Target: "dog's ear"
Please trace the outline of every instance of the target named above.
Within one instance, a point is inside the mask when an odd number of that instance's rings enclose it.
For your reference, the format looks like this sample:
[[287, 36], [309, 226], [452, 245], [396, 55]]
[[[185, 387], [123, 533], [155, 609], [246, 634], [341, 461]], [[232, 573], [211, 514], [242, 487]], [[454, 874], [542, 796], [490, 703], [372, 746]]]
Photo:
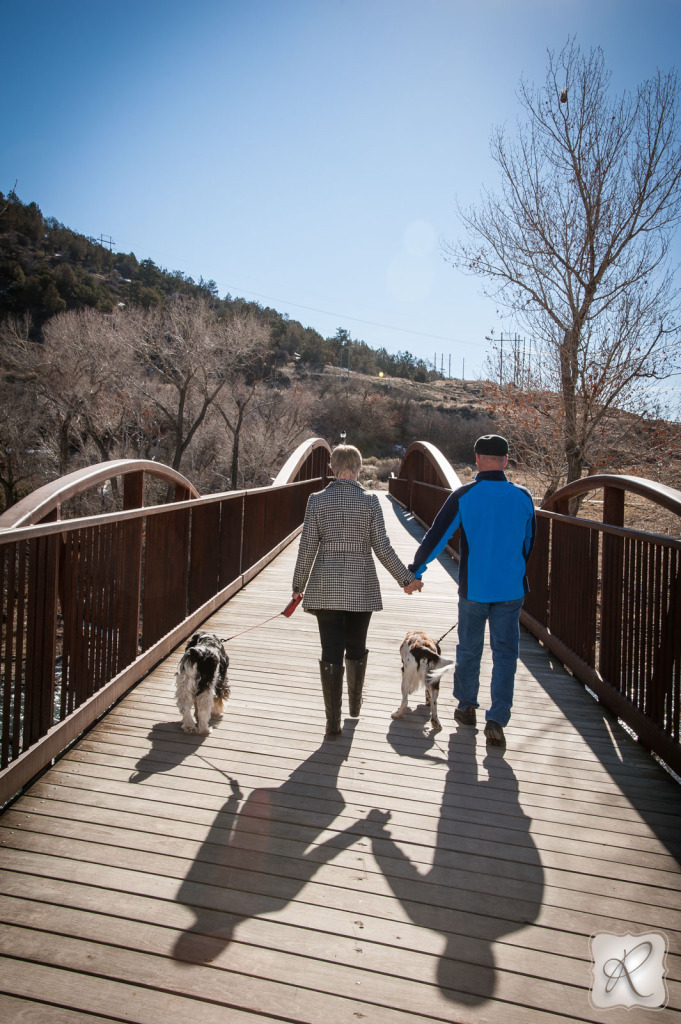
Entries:
[[434, 681], [439, 680], [444, 673], [454, 664], [454, 660], [438, 657], [437, 661], [431, 662], [428, 670], [427, 677], [429, 681]]

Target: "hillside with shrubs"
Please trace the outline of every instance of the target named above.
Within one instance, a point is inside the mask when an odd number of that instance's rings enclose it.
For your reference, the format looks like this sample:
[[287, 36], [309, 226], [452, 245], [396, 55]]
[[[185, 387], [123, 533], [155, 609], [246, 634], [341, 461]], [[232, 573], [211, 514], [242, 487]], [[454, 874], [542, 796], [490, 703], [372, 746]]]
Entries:
[[470, 438], [490, 426], [479, 384], [447, 381], [411, 353], [374, 350], [341, 328], [330, 339], [271, 308], [228, 295], [220, 299], [214, 280], [196, 282], [178, 271], [167, 271], [132, 253], [114, 252], [99, 240], [78, 234], [11, 193], [0, 197], [0, 504], [5, 508], [43, 483], [88, 464], [114, 458], [150, 458], [167, 463], [187, 475], [202, 493], [268, 484], [291, 450], [308, 436], [321, 436], [336, 444], [343, 434], [381, 468], [373, 476], [384, 478], [413, 439], [429, 439], [454, 460], [470, 450]]

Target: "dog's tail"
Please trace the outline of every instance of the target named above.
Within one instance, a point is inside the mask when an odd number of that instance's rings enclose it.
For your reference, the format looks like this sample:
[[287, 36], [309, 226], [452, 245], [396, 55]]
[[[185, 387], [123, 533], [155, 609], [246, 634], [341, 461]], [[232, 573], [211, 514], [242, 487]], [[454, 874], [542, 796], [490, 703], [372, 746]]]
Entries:
[[440, 680], [441, 676], [454, 664], [454, 660], [439, 658], [437, 663], [431, 663], [428, 669], [426, 676], [428, 682], [432, 683]]

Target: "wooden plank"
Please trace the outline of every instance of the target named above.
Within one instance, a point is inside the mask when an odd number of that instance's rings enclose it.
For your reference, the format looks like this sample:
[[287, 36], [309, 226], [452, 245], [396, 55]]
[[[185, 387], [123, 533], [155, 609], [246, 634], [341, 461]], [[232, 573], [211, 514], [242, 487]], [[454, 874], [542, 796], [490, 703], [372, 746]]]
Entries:
[[[436, 832], [433, 822], [422, 817], [392, 812], [391, 827], [398, 829], [403, 842], [425, 849], [426, 860], [435, 839], [442, 851], [476, 852], [483, 846], [491, 851], [495, 842], [500, 844], [502, 855], [508, 847], [508, 855], [501, 858], [504, 862], [511, 859], [534, 861], [533, 847], [540, 849], [543, 864], [550, 861], [549, 851], [554, 850], [560, 858], [556, 863], [569, 865], [569, 855], [576, 859], [572, 863], [579, 864], [588, 857], [593, 858], [593, 874], [600, 872], [607, 877], [630, 877], [628, 865], [641, 863], [647, 873], [654, 865], [673, 874], [676, 864], [672, 859], [652, 854], [640, 856], [636, 851], [629, 857], [625, 857], [626, 848], [606, 846], [607, 834], [602, 834], [603, 844], [585, 843], [577, 834], [570, 845], [560, 836], [545, 836], [529, 830], [533, 843], [528, 843], [527, 836], [506, 829], [441, 828]], [[205, 828], [222, 813], [221, 808], [177, 807], [175, 802], [154, 801], [144, 804], [144, 813], [152, 816], [151, 821], [160, 819], [158, 826], [162, 831], [169, 816], [173, 814], [179, 830], [189, 826], [185, 823], [196, 822]], [[299, 835], [309, 844], [315, 834], [315, 824], [324, 827], [325, 817], [315, 814], [310, 802], [305, 802], [304, 817], [294, 805], [287, 807], [281, 802], [277, 810], [277, 831], [283, 838]], [[112, 808], [120, 828], [127, 817], [127, 824], [136, 825], [142, 802], [126, 796], [123, 790], [118, 794], [103, 792], [101, 788], [90, 787], [73, 794], [99, 806]], [[337, 831], [354, 820], [351, 808], [341, 812], [336, 818], [333, 830]], [[37, 796], [46, 796], [51, 800], [59, 799], [69, 791], [41, 789]], [[613, 861], [626, 865], [620, 873]], [[251, 828], [257, 832], [258, 826], [255, 821]], [[73, 805], [65, 801], [65, 806], [68, 810]], [[223, 827], [229, 828], [229, 818]]]
[[[226, 946], [225, 936], [235, 941], [260, 930], [263, 919], [294, 928], [288, 937], [295, 949], [295, 929], [310, 928], [333, 938], [344, 935], [390, 946], [441, 955], [439, 936], [446, 938], [448, 948], [468, 944], [467, 954], [456, 954], [468, 963], [485, 962], [484, 944], [493, 949], [498, 963], [506, 964], [508, 956], [517, 965], [516, 954], [508, 951], [507, 946], [520, 947], [527, 961], [528, 949], [544, 954], [535, 962], [534, 951], [529, 957], [533, 973], [543, 977], [546, 968], [549, 980], [564, 979], [569, 966], [552, 965], [552, 958], [568, 955], [575, 959], [574, 970], [581, 970], [582, 984], [588, 985], [583, 943], [577, 930], [584, 915], [570, 914], [565, 918], [543, 919], [518, 931], [500, 934], [498, 921], [478, 908], [452, 916], [445, 907], [423, 909], [429, 923], [426, 928], [407, 914], [394, 913], [389, 899], [362, 895], [350, 910], [327, 901], [321, 904], [305, 899], [295, 903], [274, 895], [260, 899], [257, 918], [247, 912], [254, 905], [254, 894], [240, 888], [231, 890], [224, 886], [217, 892], [197, 883], [191, 889], [192, 903], [173, 900], [174, 886], [158, 877], [129, 872], [104, 873], [94, 865], [68, 865], [67, 879], [36, 879], [34, 893], [25, 877], [19, 889], [8, 874], [7, 892], [17, 891], [45, 902], [62, 897], [70, 902], [83, 902], [100, 914], [107, 908], [123, 917], [133, 909], [146, 921], [151, 915], [139, 902], [152, 896], [158, 908], [150, 917], [169, 926], [175, 921], [188, 933], [209, 935]], [[116, 878], [116, 900], [107, 899], [106, 890], [98, 882]], [[679, 979], [678, 956], [670, 957], [672, 978]], [[604, 931], [612, 927], [612, 921], [590, 918]], [[304, 935], [299, 933], [299, 939], [305, 949]], [[45, 909], [46, 918], [53, 911]]]
[[[313, 931], [318, 951], [329, 949], [336, 961], [357, 965], [356, 946], [360, 939], [364, 945], [362, 963], [368, 963], [367, 954], [379, 964], [403, 962], [405, 977], [415, 969], [405, 961], [412, 951], [427, 957], [441, 953], [439, 935], [432, 930], [420, 928], [404, 920], [393, 920], [363, 913], [360, 920], [356, 912], [328, 908], [322, 917], [314, 906], [289, 904], [278, 910], [263, 913], [256, 918], [241, 918], [235, 913], [232, 920], [234, 942], [253, 944], [267, 936], [267, 948], [295, 951], [300, 927]], [[527, 970], [527, 949], [532, 950], [533, 970], [541, 976], [567, 983], [583, 983], [583, 951], [571, 932], [529, 926], [521, 932], [508, 934], [498, 945], [507, 970], [524, 969], [519, 964], [523, 959]], [[106, 892], [98, 885], [7, 872], [2, 875], [3, 889], [7, 897], [100, 913], [107, 898]], [[117, 918], [183, 930], [191, 926], [194, 919], [192, 909], [177, 901], [164, 901], [147, 896], [118, 890], [115, 907]], [[449, 943], [470, 944], [471, 949], [461, 959], [476, 959], [476, 948], [486, 937], [484, 917], [470, 913], [456, 918], [457, 931], [450, 930]], [[224, 911], [206, 905], [201, 911], [210, 935], [225, 925]], [[10, 903], [3, 903], [3, 916], [13, 916]], [[678, 957], [673, 957], [673, 968], [678, 979]], [[535, 962], [534, 953], [540, 954]]]
[[[552, 805], [547, 797], [531, 795], [523, 805], [535, 822], [554, 823], [563, 826], [566, 832], [579, 827], [591, 832], [591, 842], [605, 841], [602, 837], [615, 835], [635, 845], [651, 835], [652, 823], [642, 821], [635, 815], [627, 816], [623, 808], [619, 813], [598, 813], [600, 808], [590, 806], [581, 812], [568, 802], [557, 797]], [[497, 791], [484, 780], [476, 785], [463, 783], [456, 789], [462, 794], [457, 799], [451, 791], [442, 802], [443, 811], [440, 817], [457, 821], [460, 814], [465, 811], [466, 820], [482, 825], [490, 824], [492, 814], [496, 825], [526, 831], [525, 818], [519, 807], [508, 799], [505, 790]], [[68, 774], [70, 779], [89, 777], [98, 781], [110, 780], [125, 785], [130, 778], [129, 769], [106, 765], [107, 758], [97, 759], [92, 755], [85, 758], [71, 757], [62, 765], [60, 774]], [[192, 797], [214, 790], [214, 779], [186, 780], [178, 773], [165, 773], [158, 781], [160, 785], [178, 791], [165, 799], [179, 800], [181, 793], [189, 793]], [[666, 816], [653, 816], [656, 837], [669, 836], [671, 844], [678, 834], [677, 823], [672, 815]], [[371, 794], [381, 806], [399, 796], [399, 787], [371, 781]], [[357, 798], [367, 799], [369, 781], [348, 781], [348, 790], [357, 792]], [[263, 779], [255, 770], [251, 776], [256, 784], [277, 781], [268, 774]], [[426, 798], [419, 792], [419, 805], [426, 805]], [[249, 774], [239, 770], [239, 778]]]
[[[586, 781], [580, 770], [564, 761], [550, 770], [542, 758], [526, 765], [524, 753], [518, 756], [515, 775], [523, 774], [526, 793], [556, 793], [555, 768], [560, 766], [562, 781], [558, 794], [564, 802], [600, 804], [615, 808], [631, 808], [631, 802], [611, 776], [601, 773]], [[165, 761], [177, 765], [186, 758], [187, 745], [176, 734], [176, 723], [169, 719], [165, 724], [149, 709], [151, 718], [145, 721], [141, 712], [133, 718], [129, 712], [113, 711], [109, 730], [99, 730], [96, 739], [88, 737], [79, 750], [83, 752], [98, 750], [102, 753], [119, 749], [141, 743], [146, 752], [148, 744], [148, 730], [155, 729], [153, 748], [148, 754], [148, 761]], [[227, 727], [228, 732], [215, 737], [216, 758], [232, 758], [236, 745], [246, 758], [254, 748], [240, 733], [247, 724], [236, 699], [227, 708], [227, 718], [219, 728]], [[432, 774], [426, 759], [419, 763], [419, 735], [414, 731], [421, 728], [426, 715], [426, 708], [422, 706], [407, 716], [407, 725], [399, 739], [401, 746], [411, 746], [415, 762], [411, 767], [412, 776], [423, 784]], [[374, 741], [367, 735], [368, 755], [374, 758], [374, 767], [380, 773], [389, 774], [400, 762], [398, 752], [386, 752], [382, 737]], [[475, 770], [465, 745], [461, 741], [459, 745], [452, 743], [448, 755], [464, 775], [475, 775]], [[647, 809], [674, 821], [674, 815], [670, 813], [668, 791], [664, 786], [646, 802]], [[311, 707], [302, 708], [302, 701], [308, 702], [310, 698], [301, 693], [298, 699], [300, 708], [299, 722], [313, 723], [314, 713]], [[273, 710], [286, 707], [263, 697], [263, 702]], [[296, 749], [286, 751], [291, 760], [296, 760]], [[267, 748], [263, 744], [262, 757], [267, 759]], [[394, 730], [406, 724], [400, 722]]]
[[[129, 827], [135, 833], [148, 832], [156, 836], [198, 837], [204, 835], [207, 822], [200, 823], [201, 814], [169, 807], [165, 814], [161, 805], [152, 812], [146, 800], [106, 794], [93, 795], [90, 803], [85, 802], [85, 793], [79, 790], [79, 802], [60, 801], [59, 796], [69, 797], [68, 791], [58, 794], [56, 790], [37, 789], [23, 799], [21, 826], [28, 827], [29, 813], [53, 817], [67, 827], [74, 822], [95, 823], [119, 829]], [[643, 852], [625, 847], [612, 847], [605, 843], [587, 845], [577, 837], [566, 838], [537, 833], [531, 828], [531, 833], [542, 856], [542, 863], [551, 865], [554, 853], [560, 855], [561, 864], [595, 874], [606, 871], [612, 877], [655, 883], [656, 877], [677, 886], [677, 861], [661, 852]], [[464, 823], [453, 833], [441, 833], [440, 842], [444, 849], [479, 853], [482, 844], [494, 839], [494, 829], [470, 828]], [[403, 843], [410, 843], [414, 850], [413, 859], [418, 860], [419, 849], [426, 863], [431, 849], [428, 840], [428, 820], [420, 822], [402, 817], [399, 824]], [[532, 856], [525, 843], [509, 830], [504, 835], [505, 844], [518, 846], [513, 857], [518, 860]], [[291, 828], [292, 842], [307, 843], [304, 825]], [[289, 840], [281, 821], [281, 842]], [[50, 797], [48, 801], [39, 799], [42, 793]], [[40, 826], [34, 823], [33, 829], [40, 832]]]
[[[437, 1015], [420, 1013], [418, 997], [427, 995], [428, 988], [420, 979], [405, 983], [391, 976], [387, 985], [380, 976], [374, 988], [369, 972], [352, 970], [308, 957], [303, 971], [299, 960], [291, 964], [280, 952], [273, 961], [268, 950], [255, 946], [242, 953], [237, 973], [221, 967], [220, 953], [204, 942], [202, 951], [214, 954], [203, 963], [183, 963], [179, 970], [168, 956], [128, 950], [110, 943], [84, 941], [61, 934], [59, 942], [46, 947], [40, 932], [14, 927], [6, 929], [0, 937], [0, 949], [6, 948], [11, 939], [14, 955], [43, 966], [63, 968], [87, 960], [87, 973], [81, 968], [81, 988], [86, 991], [107, 982], [116, 984], [118, 1013], [123, 1011], [124, 1019], [137, 1019], [130, 1005], [153, 977], [155, 988], [167, 995], [220, 1005], [222, 1013], [239, 1011], [280, 1020], [314, 1024], [321, 1020], [337, 1024], [363, 1015], [383, 1024], [423, 1024], [434, 1019], [447, 1020], [450, 1007], [445, 997], [440, 997], [441, 1009]], [[540, 1011], [516, 1010], [508, 1003], [509, 1021], [546, 1024], [550, 1021], [567, 1022], [569, 1017]], [[262, 977], [270, 965], [286, 976], [285, 980]], [[165, 948], [171, 952], [173, 933], [165, 936]], [[520, 987], [521, 979], [509, 974], [509, 981]], [[434, 998], [438, 999], [439, 987], [430, 987]], [[482, 1019], [477, 1013], [469, 1019]]]
[[[285, 1006], [290, 997], [288, 990], [292, 977], [300, 978], [296, 984], [305, 989], [311, 1003], [306, 1015], [300, 1007], [298, 1019], [315, 1020], [312, 1015], [353, 996], [361, 973], [361, 998], [370, 1012], [377, 1012], [377, 1019], [387, 1019], [384, 1011], [391, 1011], [404, 1020], [406, 1010], [416, 1020], [445, 1018], [450, 1008], [442, 988], [427, 984], [430, 964], [421, 951], [386, 950], [360, 936], [345, 941], [319, 935], [309, 936], [315, 955], [307, 959], [303, 977], [297, 953], [283, 948], [274, 949], [269, 938], [278, 932], [276, 923], [265, 927], [268, 939], [257, 933], [254, 942], [216, 940], [216, 936], [193, 936], [192, 963], [200, 952], [202, 965], [208, 963], [214, 972], [214, 997], [219, 997], [225, 971], [238, 976], [242, 999], [252, 982], [270, 978], [270, 986], [260, 985], [253, 997], [255, 1006], [263, 1005], [263, 988], [271, 987]], [[107, 971], [127, 967], [126, 974], [134, 980], [138, 962], [151, 956], [162, 958], [170, 951], [177, 955], [177, 946], [187, 934], [173, 928], [126, 921], [60, 907], [50, 924], [66, 947], [76, 952], [82, 941], [96, 947], [98, 952], [89, 958], [107, 957]], [[31, 922], [39, 928], [44, 924], [45, 910], [37, 903], [13, 900], [12, 913], [21, 926], [12, 930], [14, 940], [35, 956]], [[515, 971], [498, 969], [497, 994], [500, 999], [508, 999], [513, 1017], [514, 994], [527, 980], [528, 964], [515, 949]], [[534, 996], [540, 1012], [555, 999], [555, 988], [544, 981], [540, 962], [554, 959], [535, 954], [531, 968]], [[471, 949], [483, 944], [461, 938], [450, 952], [465, 961], [468, 987], [474, 994], [476, 963], [470, 964]], [[569, 958], [562, 958], [563, 969], [572, 984], [578, 987], [583, 975], [583, 963], [575, 961], [571, 972]], [[160, 959], [154, 973], [165, 976], [166, 966]], [[451, 956], [450, 980], [455, 980], [455, 956]], [[417, 980], [404, 980], [413, 969], [417, 968]], [[168, 973], [166, 984], [170, 989], [173, 980]], [[144, 958], [133, 951], [144, 949]]]
[[[347, 891], [352, 892], [360, 880], [364, 892], [381, 896], [398, 889], [402, 898], [447, 908], [451, 912], [479, 908], [481, 913], [498, 917], [513, 926], [542, 909], [555, 921], [564, 912], [591, 913], [612, 921], [673, 930], [679, 927], [678, 894], [655, 886], [632, 886], [603, 877], [593, 891], [580, 887], [580, 878], [557, 877], [537, 862], [511, 869], [512, 860], [503, 862], [510, 867], [505, 873], [494, 861], [463, 854], [450, 857], [437, 856], [425, 875], [391, 839], [372, 839], [371, 852], [377, 864], [357, 875], [357, 868], [340, 866], [335, 862], [339, 850], [361, 839], [364, 831], [351, 828], [325, 847], [317, 846], [315, 855], [297, 859], [280, 856], [271, 851], [268, 835], [254, 851], [234, 849], [214, 842], [212, 835], [195, 851], [195, 859], [158, 853], [145, 855], [145, 869], [153, 875], [178, 879], [197, 878], [212, 886], [228, 881], [231, 888], [277, 898], [298, 898], [304, 886], [310, 890], [308, 896], [323, 906], [327, 899], [338, 906]], [[104, 844], [26, 832], [12, 832], [1, 837], [6, 858], [13, 851], [93, 863], [105, 868], [135, 869], [139, 864], [138, 852]]]
[[[117, 982], [101, 976], [95, 978], [79, 970], [68, 970], [21, 960], [14, 957], [0, 957], [0, 985], [6, 994], [29, 1002], [33, 1011], [38, 991], [43, 997], [44, 1015], [34, 1018], [41, 1024], [52, 1024], [52, 1014], [54, 1006], [60, 1014], [66, 1006], [86, 1015], [101, 1014], [104, 1019], [131, 1022], [135, 1024], [186, 1024], [197, 1012], [196, 1000], [123, 981]], [[225, 1024], [225, 1008], [206, 1001], [200, 1004], [201, 1024]], [[262, 1024], [262, 1015], [241, 1012], [237, 1007], [229, 1007], [229, 1024]]]
[[[107, 718], [106, 728], [100, 729], [96, 740], [87, 738], [79, 749], [83, 750], [106, 749], [107, 743], [124, 754], [136, 747], [144, 751], [145, 764], [152, 772], [154, 764], [159, 771], [192, 763], [192, 755], [187, 753], [187, 746], [177, 734], [177, 722], [170, 719], [166, 723], [160, 722], [155, 714], [152, 721], [137, 725], [129, 713], [114, 710]], [[556, 788], [555, 770], [560, 767], [563, 794], [574, 801], [596, 803], [607, 801], [611, 805], [627, 806], [629, 801], [609, 775], [602, 773], [590, 775], [564, 761], [560, 766], [551, 758], [519, 758], [515, 770], [516, 777], [523, 780], [525, 792], [540, 792], [547, 787]], [[240, 758], [247, 761], [258, 757], [265, 763], [267, 751], [254, 748], [236, 727], [230, 730], [228, 750], [217, 749], [214, 756], [218, 761], [231, 757], [238, 750]], [[367, 754], [371, 759], [372, 769], [382, 775], [392, 774], [400, 763], [399, 755], [387, 751], [381, 741], [372, 744], [367, 736]], [[414, 761], [410, 767], [410, 776], [424, 788], [433, 774], [427, 763], [417, 761], [418, 747], [414, 742]], [[659, 794], [653, 793], [648, 802], [651, 808], [667, 813], [669, 805], [664, 789]], [[279, 763], [297, 763], [298, 750], [278, 744]], [[235, 719], [241, 727], [247, 723], [233, 703], [227, 712], [231, 726]], [[475, 771], [468, 758], [459, 757], [458, 769], [464, 775], [472, 775]], [[156, 730], [150, 750], [148, 730], [155, 726]], [[417, 713], [425, 718], [425, 707], [420, 707]], [[304, 710], [305, 719], [309, 719], [311, 708]]]
[[68, 1008], [17, 997], [0, 993], [0, 1019], [13, 1024], [101, 1024], [106, 1021], [110, 1022], [112, 1018], [87, 1014]]
[[[63, 804], [62, 817], [56, 807], [49, 817], [42, 813], [25, 813], [28, 809], [25, 802], [23, 812], [8, 812], [1, 824], [8, 829], [47, 835], [74, 837], [93, 842], [107, 842], [141, 852], [163, 852], [165, 843], [174, 840], [173, 853], [183, 848], [179, 840], [187, 842], [185, 856], [192, 856], [192, 845], [203, 841], [203, 828], [169, 818], [161, 820], [130, 815], [131, 821], [121, 821], [121, 811], [110, 816], [98, 806], [86, 817]], [[521, 876], [524, 865], [532, 865], [532, 853], [525, 844], [519, 844], [505, 860], [481, 852], [481, 841], [491, 848], [498, 836], [489, 831], [483, 840], [479, 834], [469, 837], [454, 833], [438, 836], [443, 858], [455, 864], [457, 858], [475, 855], [478, 867], [483, 873]], [[600, 892], [605, 860], [589, 856], [584, 849], [572, 855], [563, 847], [554, 851], [541, 847], [541, 863], [560, 887]], [[678, 905], [678, 874], [670, 860], [657, 865], [653, 857], [640, 867], [634, 863], [621, 864], [611, 856], [607, 861], [607, 872], [611, 880], [642, 887], [649, 886], [669, 890], [662, 900]], [[415, 829], [412, 825], [414, 838], [410, 843], [402, 831], [401, 848], [409, 851], [409, 859], [416, 864], [431, 865], [432, 853], [424, 828]], [[283, 857], [298, 857], [311, 845], [316, 845], [314, 833], [309, 839], [305, 836], [296, 841], [282, 834], [269, 849]], [[260, 841], [256, 821], [239, 831], [238, 849], [256, 849]], [[318, 843], [326, 842], [334, 832], [328, 830], [320, 835]], [[337, 865], [346, 859], [340, 853], [335, 860]]]
[[[524, 835], [527, 830], [525, 819], [504, 814], [505, 806], [500, 796], [500, 801], [489, 805], [483, 810], [471, 809], [462, 823], [457, 816], [457, 808], [443, 809], [439, 821], [440, 843], [447, 847], [462, 845], [464, 840], [493, 843], [497, 835], [514, 850], [526, 845]], [[603, 823], [600, 829], [581, 827], [579, 820], [570, 826], [568, 820], [562, 829], [555, 829], [556, 834], [563, 837], [563, 850], [583, 859], [591, 856], [597, 860], [611, 859], [606, 849], [584, 849], [574, 846], [574, 842], [589, 843], [595, 847], [607, 843], [612, 834]], [[406, 812], [394, 808], [394, 800], [373, 788], [371, 795], [374, 803], [393, 807], [394, 820], [411, 828], [437, 830], [438, 822], [434, 807], [430, 813], [427, 806]], [[171, 785], [171, 793], [160, 792], [156, 796], [170, 805], [168, 813], [182, 814], [177, 808], [191, 801], [190, 782], [181, 783], [180, 793]], [[542, 836], [552, 836], [551, 820], [545, 828], [535, 816], [529, 829], [537, 845], [550, 850], [551, 842], [545, 846]], [[70, 777], [70, 781], [74, 781], [74, 773], [80, 775], [82, 767], [86, 778], [84, 785], [88, 787], [87, 774], [96, 780], [93, 787], [96, 793], [101, 776], [97, 772], [97, 768], [104, 774], [103, 767], [87, 765], [78, 767]], [[251, 788], [274, 781], [240, 770], [239, 778], [240, 784]], [[355, 783], [350, 783], [344, 792], [348, 797], [354, 788], [354, 802], [365, 802], [369, 795], [361, 779]], [[125, 772], [121, 777], [121, 784], [117, 786], [115, 781], [108, 788], [108, 792], [125, 794], [125, 777], [134, 777]], [[642, 842], [642, 849], [666, 856], [661, 847]], [[627, 834], [626, 828], [620, 836], [621, 844], [614, 856], [619, 856], [620, 849], [629, 849], [626, 842]], [[315, 799], [314, 785], [303, 788], [300, 795]], [[321, 791], [317, 797], [323, 802], [326, 798]], [[635, 856], [626, 860], [629, 864], [638, 860]], [[496, 809], [494, 819], [486, 812]], [[674, 858], [667, 858], [666, 863], [672, 866]], [[197, 793], [202, 787], [197, 783]], [[287, 798], [282, 804], [292, 801]], [[208, 780], [204, 786], [210, 788]], [[631, 852], [636, 853], [635, 844]]]
[[[55, 828], [38, 835], [28, 833], [23, 821], [23, 851], [48, 852], [52, 855], [134, 869], [135, 853], [145, 853], [145, 867], [163, 876], [182, 879], [181, 868], [187, 876], [194, 859], [207, 878], [215, 879], [216, 863], [229, 879], [230, 887], [258, 885], [250, 870], [253, 864], [275, 876], [306, 879], [307, 869], [303, 844], [285, 840], [268, 841], [266, 857], [262, 857], [262, 837], [252, 832], [229, 844], [214, 828], [205, 842], [169, 839], [164, 844], [160, 836], [139, 837], [138, 850], [133, 849], [134, 833], [130, 835], [128, 847], [119, 848], [112, 841], [113, 828], [101, 829], [75, 824], [69, 837], [62, 836], [69, 827]], [[424, 878], [430, 870], [429, 886], [414, 886], [414, 899], [422, 887], [427, 895], [435, 884], [439, 885], [441, 905], [463, 905], [457, 890], [464, 885], [482, 897], [481, 906], [492, 906], [487, 894], [528, 901], [533, 899], [533, 864], [490, 858], [476, 859], [474, 873], [471, 869], [471, 855], [458, 852], [438, 855], [436, 864], [429, 863], [421, 850], [402, 843], [396, 855], [385, 841], [379, 849], [373, 838], [374, 854], [396, 885], [410, 879], [416, 870]], [[597, 911], [604, 887], [599, 878], [555, 868], [545, 868], [543, 900], [545, 906]], [[347, 850], [342, 835], [331, 833], [311, 846], [310, 858], [319, 864], [315, 871], [316, 883], [352, 888], [358, 858], [356, 849]], [[623, 913], [650, 915], [643, 902], [658, 908], [678, 906], [678, 894], [659, 885], [611, 880], [606, 887], [607, 914], [619, 907]], [[367, 890], [382, 895], [386, 889], [372, 857], [362, 860]], [[661, 911], [658, 927], [677, 928], [674, 915]], [[10, 838], [1, 838], [6, 848], [17, 848]], [[629, 909], [622, 910], [623, 904], [614, 900], [631, 900]], [[333, 864], [325, 866], [328, 850], [333, 854]], [[596, 898], [586, 901], [581, 894], [592, 892]], [[83, 843], [72, 838], [81, 831]], [[100, 852], [104, 845], [114, 848]]]

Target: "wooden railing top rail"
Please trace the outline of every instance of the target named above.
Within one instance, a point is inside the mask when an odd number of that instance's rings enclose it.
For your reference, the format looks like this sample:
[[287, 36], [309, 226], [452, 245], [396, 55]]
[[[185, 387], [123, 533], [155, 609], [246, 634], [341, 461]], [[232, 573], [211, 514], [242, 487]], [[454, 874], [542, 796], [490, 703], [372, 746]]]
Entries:
[[182, 504], [189, 507], [197, 503], [204, 504], [256, 493], [298, 482], [296, 478], [300, 470], [317, 448], [330, 452], [329, 444], [321, 438], [312, 438], [302, 443], [292, 454], [271, 485], [262, 487], [215, 493], [202, 496], [190, 481], [170, 467], [148, 460], [117, 460], [81, 469], [41, 487], [0, 515], [0, 543], [9, 539], [8, 534], [26, 539], [46, 536], [84, 527], [96, 523], [101, 525], [161, 513], [168, 508], [167, 504], [120, 510], [64, 520], [55, 517], [55, 522], [43, 522], [50, 512], [57, 511], [63, 502], [110, 479], [135, 473], [145, 473], [173, 485], [187, 495]]
[[190, 497], [200, 497], [199, 493], [190, 481], [177, 471], [153, 460], [119, 459], [82, 468], [36, 489], [0, 515], [0, 531], [39, 523], [52, 512], [58, 512], [61, 504], [71, 498], [111, 479], [135, 473], [147, 474], [173, 485], [184, 494]]
[[537, 516], [562, 522], [568, 522], [576, 527], [598, 531], [604, 535], [617, 536], [634, 540], [649, 539], [659, 545], [677, 549], [681, 549], [681, 538], [672, 537], [632, 528], [580, 517], [567, 516], [559, 512], [537, 507], [536, 512]]
[[600, 474], [581, 478], [565, 485], [559, 489], [543, 503], [542, 508], [548, 511], [556, 511], [564, 507], [569, 500], [599, 489], [612, 489], [637, 494], [676, 514], [681, 516], [681, 491], [667, 485], [647, 479], [624, 475]]
[[[95, 525], [99, 526], [111, 523], [121, 523], [136, 519], [161, 515], [176, 507], [178, 503], [148, 506], [135, 509], [121, 510], [84, 517], [25, 526], [0, 530], [0, 546], [19, 540], [25, 540], [50, 536], [56, 534], [63, 534]], [[222, 502], [226, 499], [238, 499], [244, 497], [298, 485], [302, 486], [310, 481], [293, 481], [292, 483], [267, 486], [236, 491], [229, 491], [195, 497], [182, 502], [182, 508], [189, 509], [199, 506], [203, 507], [212, 503]]]

